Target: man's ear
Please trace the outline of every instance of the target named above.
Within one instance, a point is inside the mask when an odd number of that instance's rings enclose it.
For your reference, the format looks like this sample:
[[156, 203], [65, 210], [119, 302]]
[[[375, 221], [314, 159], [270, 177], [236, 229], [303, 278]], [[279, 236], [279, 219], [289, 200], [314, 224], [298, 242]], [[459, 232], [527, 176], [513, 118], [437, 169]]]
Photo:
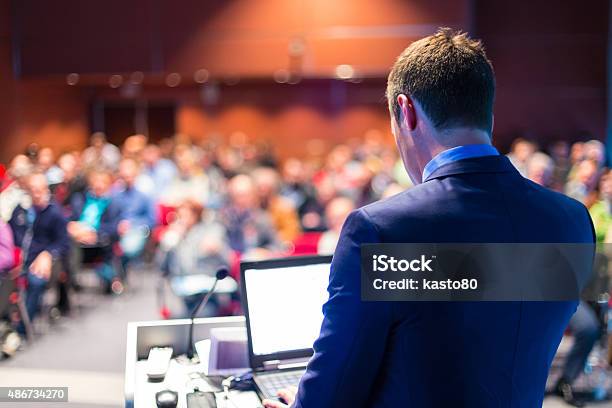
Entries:
[[405, 94], [401, 94], [397, 96], [397, 102], [399, 106], [400, 110], [400, 126], [404, 126], [410, 130], [415, 130], [417, 123], [417, 119], [416, 110], [413, 102], [411, 98]]

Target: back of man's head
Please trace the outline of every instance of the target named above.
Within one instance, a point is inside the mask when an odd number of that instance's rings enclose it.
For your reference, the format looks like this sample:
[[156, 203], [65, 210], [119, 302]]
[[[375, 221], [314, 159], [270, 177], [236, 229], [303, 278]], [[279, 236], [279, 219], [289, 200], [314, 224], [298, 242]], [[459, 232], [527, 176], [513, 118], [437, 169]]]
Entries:
[[495, 81], [493, 68], [485, 53], [484, 47], [480, 41], [470, 39], [465, 33], [456, 32], [448, 28], [442, 28], [434, 34], [414, 42], [401, 53], [388, 76], [387, 95], [390, 109], [396, 120], [400, 123], [400, 111], [397, 101], [398, 95], [403, 94], [409, 96], [418, 102], [437, 130], [443, 130], [457, 128], [473, 128], [490, 132], [492, 128]]

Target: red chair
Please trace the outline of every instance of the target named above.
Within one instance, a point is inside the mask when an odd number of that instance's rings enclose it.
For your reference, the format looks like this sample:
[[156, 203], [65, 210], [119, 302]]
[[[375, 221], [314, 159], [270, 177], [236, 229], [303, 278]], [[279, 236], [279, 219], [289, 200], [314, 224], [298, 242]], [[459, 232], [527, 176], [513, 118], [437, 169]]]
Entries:
[[318, 243], [321, 237], [322, 232], [305, 232], [295, 240], [293, 242], [294, 249], [293, 250], [292, 255], [312, 255], [317, 254]]
[[168, 225], [176, 218], [176, 207], [159, 204], [157, 205], [156, 214], [157, 216], [156, 225], [153, 229], [151, 235], [154, 243], [158, 243], [167, 229]]

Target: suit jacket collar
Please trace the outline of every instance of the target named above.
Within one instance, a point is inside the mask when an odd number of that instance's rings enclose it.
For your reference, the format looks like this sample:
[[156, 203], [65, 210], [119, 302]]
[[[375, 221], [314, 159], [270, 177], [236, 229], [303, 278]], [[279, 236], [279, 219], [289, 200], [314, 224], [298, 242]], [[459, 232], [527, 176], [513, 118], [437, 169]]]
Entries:
[[518, 172], [506, 156], [500, 155], [496, 156], [488, 156], [465, 159], [452, 162], [442, 166], [437, 169], [424, 180], [424, 182], [437, 178], [460, 174], [477, 173], [497, 173]]

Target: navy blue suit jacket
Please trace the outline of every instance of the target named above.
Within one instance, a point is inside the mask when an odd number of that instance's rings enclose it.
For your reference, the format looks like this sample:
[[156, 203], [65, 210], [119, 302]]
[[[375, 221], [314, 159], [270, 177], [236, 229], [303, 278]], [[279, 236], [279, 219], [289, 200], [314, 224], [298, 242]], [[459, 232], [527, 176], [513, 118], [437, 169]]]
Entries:
[[489, 408], [496, 407], [541, 407], [548, 370], [566, 326], [578, 302], [361, 302], [360, 297], [360, 245], [364, 243], [445, 242], [501, 243], [510, 242], [592, 243], [595, 237], [586, 207], [574, 200], [541, 187], [521, 176], [505, 156], [489, 156], [452, 162], [437, 169], [424, 183], [390, 198], [364, 207], [353, 212], [346, 221], [332, 262], [329, 287], [329, 300], [324, 306], [324, 318], [320, 335], [314, 346], [315, 352], [302, 379], [294, 407], [310, 408], [345, 407]]

